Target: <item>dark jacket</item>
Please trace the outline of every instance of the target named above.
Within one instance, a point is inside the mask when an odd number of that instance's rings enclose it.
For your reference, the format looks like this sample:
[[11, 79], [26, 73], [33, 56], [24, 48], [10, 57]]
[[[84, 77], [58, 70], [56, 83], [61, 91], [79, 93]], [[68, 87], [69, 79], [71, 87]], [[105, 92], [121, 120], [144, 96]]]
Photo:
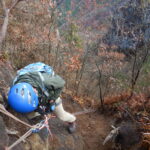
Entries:
[[[64, 86], [65, 82], [62, 78], [58, 75], [51, 76], [50, 74], [46, 73], [41, 73], [42, 77], [42, 79], [41, 78], [38, 72], [29, 72], [31, 73], [27, 73], [18, 77], [14, 84], [21, 83], [21, 82], [25, 82], [31, 84], [38, 92], [39, 101], [39, 105], [47, 105], [49, 101], [49, 100], [53, 100], [55, 101], [60, 95]], [[47, 97], [43, 91], [43, 89], [47, 89], [45, 90], [49, 93], [49, 97], [48, 95]], [[42, 80], [43, 79], [43, 82]]]

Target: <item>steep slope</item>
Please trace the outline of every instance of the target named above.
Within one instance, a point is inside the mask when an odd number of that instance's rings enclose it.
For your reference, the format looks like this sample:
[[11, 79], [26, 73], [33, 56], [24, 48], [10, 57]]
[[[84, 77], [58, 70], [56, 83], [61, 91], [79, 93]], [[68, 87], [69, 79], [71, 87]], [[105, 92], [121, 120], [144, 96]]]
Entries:
[[[48, 136], [46, 129], [41, 130], [39, 133], [35, 133], [25, 139], [25, 142], [22, 142], [14, 147], [13, 149], [18, 150], [31, 150], [29, 149], [36, 150], [42, 150], [40, 149], [47, 150], [45, 149], [54, 150], [58, 150], [62, 149], [67, 150], [79, 150], [90, 149], [92, 150], [94, 147], [95, 150], [100, 148], [102, 150], [106, 148], [102, 147], [102, 143], [105, 137], [108, 132], [109, 126], [109, 119], [107, 119], [103, 116], [102, 116], [98, 113], [93, 113], [91, 114], [86, 114], [79, 116], [77, 116], [77, 132], [73, 134], [69, 134], [66, 129], [66, 124], [56, 118], [52, 118], [49, 122], [50, 127], [53, 135], [53, 139], [49, 138], [47, 138]], [[25, 133], [30, 129], [26, 126], [5, 115], [2, 113], [0, 113], [0, 134], [3, 135], [3, 138], [0, 138], [0, 145], [2, 148], [10, 146], [12, 144], [18, 139]], [[10, 64], [7, 63], [9, 62], [2, 62], [0, 63], [1, 69], [0, 73], [1, 83], [6, 83], [1, 85], [1, 92], [6, 90], [6, 88], [10, 86], [9, 85], [14, 75], [15, 74], [13, 69]], [[82, 111], [82, 108], [77, 104], [72, 101], [71, 97], [69, 97], [64, 93], [63, 95], [64, 99], [63, 103], [66, 110], [73, 112]], [[40, 122], [42, 118], [41, 117], [31, 121], [27, 120], [27, 119], [24, 115], [20, 114], [17, 113], [10, 109], [9, 108], [9, 112], [10, 112], [21, 120], [30, 124], [34, 124]], [[16, 134], [12, 135], [10, 135], [10, 131], [8, 134], [8, 130], [11, 131], [16, 131]], [[3, 100], [1, 96], [1, 103], [3, 103]]]

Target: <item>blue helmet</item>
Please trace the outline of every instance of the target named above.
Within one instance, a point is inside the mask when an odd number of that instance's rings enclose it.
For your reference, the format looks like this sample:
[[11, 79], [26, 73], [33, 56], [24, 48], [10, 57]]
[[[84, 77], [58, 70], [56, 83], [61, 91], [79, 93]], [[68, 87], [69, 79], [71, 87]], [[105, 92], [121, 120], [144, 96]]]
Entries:
[[21, 83], [17, 83], [16, 85], [12, 86], [8, 94], [8, 104], [16, 111], [20, 113], [28, 113], [33, 111], [37, 108], [38, 104], [38, 97], [33, 88], [30, 84], [23, 82]]

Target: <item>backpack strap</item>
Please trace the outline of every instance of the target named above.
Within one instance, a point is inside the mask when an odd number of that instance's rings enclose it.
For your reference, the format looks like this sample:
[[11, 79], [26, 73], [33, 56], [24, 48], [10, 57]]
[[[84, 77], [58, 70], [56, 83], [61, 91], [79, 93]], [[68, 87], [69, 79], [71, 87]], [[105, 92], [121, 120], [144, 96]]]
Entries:
[[46, 89], [44, 83], [44, 79], [42, 74], [40, 73], [42, 72], [38, 72], [38, 74], [41, 80], [42, 86], [41, 88], [44, 94], [48, 97], [49, 97], [49, 94]]
[[[49, 94], [45, 87], [44, 82], [44, 78], [41, 72], [38, 72], [38, 74], [41, 80], [41, 86], [39, 83], [38, 85], [41, 89], [43, 93], [44, 93], [46, 97], [49, 97]], [[17, 75], [13, 81], [13, 84], [11, 85], [14, 85], [18, 79], [20, 75]], [[29, 75], [30, 72], [25, 73]], [[29, 77], [32, 78], [32, 76]], [[34, 80], [34, 79], [33, 78], [33, 80]]]
[[17, 80], [18, 80], [19, 76], [26, 74], [29, 74], [31, 72], [38, 72], [38, 74], [41, 80], [41, 85], [39, 85], [42, 91], [45, 95], [45, 96], [49, 97], [49, 94], [46, 89], [44, 83], [44, 78], [42, 74], [42, 72], [44, 72], [50, 74], [52, 76], [56, 75], [55, 74], [55, 72], [54, 72], [52, 67], [41, 62], [37, 62], [37, 63], [30, 64], [21, 69], [17, 71], [17, 75], [13, 81], [13, 86]]

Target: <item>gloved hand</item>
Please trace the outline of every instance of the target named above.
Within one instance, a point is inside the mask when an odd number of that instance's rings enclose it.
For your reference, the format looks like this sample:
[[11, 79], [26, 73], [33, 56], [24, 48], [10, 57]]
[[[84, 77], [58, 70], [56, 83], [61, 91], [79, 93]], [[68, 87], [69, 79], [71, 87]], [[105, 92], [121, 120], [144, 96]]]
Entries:
[[54, 111], [56, 106], [55, 105], [55, 101], [54, 100], [50, 100], [49, 103], [49, 111], [52, 112]]
[[55, 101], [53, 100], [49, 100], [49, 104], [48, 102], [45, 109], [45, 114], [46, 114], [50, 113], [54, 111], [56, 106], [55, 105]]
[[76, 122], [69, 122], [68, 125], [68, 132], [71, 134], [75, 132], [76, 130]]

